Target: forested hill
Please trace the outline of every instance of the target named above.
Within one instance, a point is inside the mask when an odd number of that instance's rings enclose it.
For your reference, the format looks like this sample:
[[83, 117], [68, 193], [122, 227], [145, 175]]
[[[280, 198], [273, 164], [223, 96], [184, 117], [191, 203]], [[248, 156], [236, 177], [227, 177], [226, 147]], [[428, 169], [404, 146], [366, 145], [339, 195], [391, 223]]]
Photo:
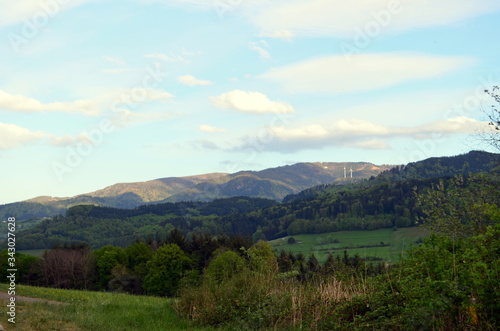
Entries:
[[196, 201], [211, 201], [215, 199], [243, 196], [272, 199], [280, 202], [287, 195], [299, 192], [313, 186], [335, 182], [344, 182], [347, 178], [353, 181], [367, 179], [393, 167], [389, 165], [376, 165], [364, 162], [318, 162], [314, 163], [300, 163], [257, 171], [241, 171], [233, 174], [221, 173], [212, 173], [196, 176], [163, 178], [142, 182], [116, 184], [97, 191], [66, 198], [56, 198], [44, 196], [22, 202], [0, 205], [0, 219], [13, 216], [21, 220], [54, 216], [58, 214], [64, 214], [67, 208], [77, 205], [85, 204], [130, 209], [146, 204], [155, 204], [167, 202]]
[[107, 244], [126, 245], [133, 242], [135, 238], [164, 238], [170, 230], [176, 227], [186, 234], [201, 233], [218, 234], [223, 233], [250, 236], [255, 240], [276, 238], [303, 233], [319, 233], [343, 230], [364, 230], [413, 226], [422, 214], [422, 209], [417, 203], [415, 193], [421, 194], [432, 189], [441, 182], [447, 187], [453, 187], [454, 175], [463, 174], [463, 187], [471, 192], [485, 203], [499, 206], [500, 182], [494, 170], [500, 155], [472, 152], [455, 158], [434, 158], [389, 171], [360, 184], [340, 186], [330, 185], [316, 188], [308, 197], [303, 193], [300, 199], [292, 199], [286, 203], [279, 203], [273, 200], [242, 197], [215, 200], [211, 202], [194, 202], [170, 203], [142, 206], [131, 210], [91, 206], [77, 206], [70, 209], [65, 217], [60, 216], [44, 221], [35, 227], [19, 232], [17, 243], [20, 249], [51, 248], [54, 244], [86, 241], [93, 247], [99, 247]]
[[[484, 172], [490, 172], [499, 171], [500, 163], [500, 154], [489, 153], [482, 151], [472, 151], [468, 153], [450, 157], [434, 157], [422, 161], [410, 163], [406, 165], [396, 166], [388, 170], [383, 171], [377, 176], [372, 176], [368, 181], [355, 183], [351, 189], [375, 185], [374, 184], [395, 181], [401, 181], [413, 179], [423, 179], [447, 177], [455, 176], [461, 174], [465, 175]], [[306, 199], [311, 199], [324, 193], [330, 193], [341, 190], [345, 190], [346, 188], [335, 183], [328, 185], [321, 185], [304, 190], [297, 194], [291, 194], [284, 198], [282, 202], [291, 202]]]

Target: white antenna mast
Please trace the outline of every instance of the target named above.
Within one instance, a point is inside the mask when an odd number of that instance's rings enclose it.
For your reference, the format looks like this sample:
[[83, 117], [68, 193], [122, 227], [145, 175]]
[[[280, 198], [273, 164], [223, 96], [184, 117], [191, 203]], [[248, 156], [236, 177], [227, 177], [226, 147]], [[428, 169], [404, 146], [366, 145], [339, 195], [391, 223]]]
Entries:
[[348, 177], [346, 175], [346, 168], [344, 165], [344, 178]]
[[352, 179], [352, 175], [353, 171], [351, 166], [350, 171], [350, 176]]

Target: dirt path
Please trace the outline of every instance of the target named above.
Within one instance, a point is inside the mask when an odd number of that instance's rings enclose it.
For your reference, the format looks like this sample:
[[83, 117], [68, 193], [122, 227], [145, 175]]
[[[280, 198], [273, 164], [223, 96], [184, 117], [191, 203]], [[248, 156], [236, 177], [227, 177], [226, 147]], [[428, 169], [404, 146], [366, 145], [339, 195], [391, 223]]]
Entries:
[[[28, 297], [17, 295], [16, 296], [15, 295], [16, 301], [33, 302], [41, 302], [59, 305], [68, 305], [71, 303], [57, 301]], [[3, 292], [0, 292], [0, 300], [10, 300], [11, 296], [7, 293]]]

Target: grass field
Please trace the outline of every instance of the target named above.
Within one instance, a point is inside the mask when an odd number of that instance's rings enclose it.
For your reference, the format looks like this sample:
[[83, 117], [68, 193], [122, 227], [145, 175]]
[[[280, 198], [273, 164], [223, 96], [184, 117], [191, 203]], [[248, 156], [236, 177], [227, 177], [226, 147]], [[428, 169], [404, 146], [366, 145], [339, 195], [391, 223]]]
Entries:
[[[401, 228], [395, 231], [392, 229], [384, 229], [369, 231], [347, 231], [333, 232], [321, 234], [314, 234], [296, 235], [292, 237], [297, 241], [293, 244], [288, 244], [288, 237], [277, 239], [270, 242], [278, 252], [282, 249], [296, 253], [300, 252], [307, 257], [313, 253], [321, 264], [325, 262], [329, 253], [336, 255], [342, 255], [345, 249], [351, 257], [358, 252], [361, 257], [376, 257], [388, 262], [394, 262], [398, 260], [401, 254], [411, 245], [415, 243], [418, 239], [427, 237], [430, 234], [425, 230], [419, 227], [412, 227], [410, 228]], [[358, 248], [361, 246], [378, 246], [376, 247], [370, 247]]]
[[42, 257], [44, 252], [47, 250], [45, 249], [35, 249], [31, 250], [19, 250], [16, 252], [24, 254], [38, 257]]
[[[16, 301], [16, 324], [8, 323], [7, 306], [8, 300], [1, 300], [0, 304], [3, 310], [0, 321], [5, 330], [93, 330], [119, 331], [134, 330], [214, 330], [210, 328], [197, 328], [189, 322], [178, 317], [172, 308], [172, 299], [143, 296], [136, 296], [125, 294], [53, 289], [18, 285], [16, 289], [16, 294], [29, 297], [65, 302], [70, 305], [58, 305], [42, 302], [28, 302]], [[8, 285], [0, 283], [0, 291], [7, 292]]]

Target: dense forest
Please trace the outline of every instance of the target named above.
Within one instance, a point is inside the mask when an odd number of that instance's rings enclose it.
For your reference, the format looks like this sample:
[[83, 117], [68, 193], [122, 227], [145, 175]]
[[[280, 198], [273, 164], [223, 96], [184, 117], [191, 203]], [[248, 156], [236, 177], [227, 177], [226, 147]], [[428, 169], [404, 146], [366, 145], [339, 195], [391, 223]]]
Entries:
[[[347, 330], [374, 329], [408, 330], [421, 329], [452, 330], [456, 329], [493, 330], [500, 326], [500, 295], [498, 284], [500, 273], [500, 208], [477, 197], [478, 192], [463, 184], [458, 176], [454, 181], [418, 195], [426, 225], [437, 233], [409, 251], [397, 264], [365, 261], [357, 255], [350, 256], [345, 252], [336, 255], [330, 254], [325, 263], [320, 264], [314, 255], [306, 256], [282, 251], [277, 254], [265, 240], [254, 243], [248, 238], [237, 236], [194, 234], [187, 239], [178, 228], [172, 229], [164, 240], [138, 240], [125, 247], [108, 245], [92, 251], [87, 244], [58, 246], [45, 252], [41, 258], [20, 254], [16, 255], [18, 283], [66, 289], [97, 290], [175, 297], [174, 307], [178, 314], [199, 324], [232, 329], [283, 329]], [[2, 278], [6, 280], [7, 262], [12, 253], [3, 249], [0, 258]], [[483, 193], [490, 193], [488, 187], [481, 185]]]
[[[43, 221], [34, 227], [19, 232], [19, 249], [30, 249], [51, 248], [58, 244], [66, 245], [88, 243], [93, 249], [108, 245], [128, 246], [138, 238], [144, 240], [152, 239], [157, 240], [164, 239], [173, 228], [177, 228], [190, 239], [195, 234], [221, 234], [250, 236], [255, 242], [262, 239], [271, 240], [289, 235], [349, 230], [370, 230], [386, 228], [415, 226], [424, 215], [416, 195], [431, 190], [440, 185], [447, 187], [453, 184], [458, 175], [462, 180], [461, 185], [468, 190], [477, 192], [475, 196], [490, 204], [498, 204], [498, 191], [500, 186], [494, 173], [499, 161], [499, 155], [482, 152], [472, 152], [454, 157], [434, 158], [394, 168], [368, 180], [347, 185], [322, 185], [285, 198], [283, 203], [261, 198], [238, 197], [204, 202], [186, 202], [145, 205], [132, 209], [122, 209], [89, 205], [71, 207], [64, 216], [60, 215]], [[488, 188], [489, 194], [481, 194], [483, 188]]]
[[[16, 246], [48, 247], [41, 258], [16, 253], [17, 279], [20, 284], [70, 289], [124, 292], [134, 294], [176, 297], [172, 304], [178, 314], [200, 325], [233, 329], [396, 330], [456, 330], [494, 330], [500, 327], [500, 292], [498, 286], [500, 275], [500, 179], [498, 172], [498, 155], [474, 152], [458, 158], [433, 159], [391, 170], [369, 180], [351, 185], [324, 185], [287, 198], [287, 202], [241, 197], [203, 202], [170, 203], [144, 206], [129, 210], [84, 205], [72, 207], [65, 215], [46, 220], [17, 234]], [[407, 250], [399, 261], [391, 264], [362, 258], [357, 254], [351, 256], [345, 251], [330, 253], [323, 264], [315, 256], [274, 251], [271, 245], [261, 239], [301, 233], [349, 229], [365, 229], [421, 225], [432, 231], [433, 235]], [[7, 249], [0, 252], [1, 273], [6, 280], [7, 261], [15, 254]]]

